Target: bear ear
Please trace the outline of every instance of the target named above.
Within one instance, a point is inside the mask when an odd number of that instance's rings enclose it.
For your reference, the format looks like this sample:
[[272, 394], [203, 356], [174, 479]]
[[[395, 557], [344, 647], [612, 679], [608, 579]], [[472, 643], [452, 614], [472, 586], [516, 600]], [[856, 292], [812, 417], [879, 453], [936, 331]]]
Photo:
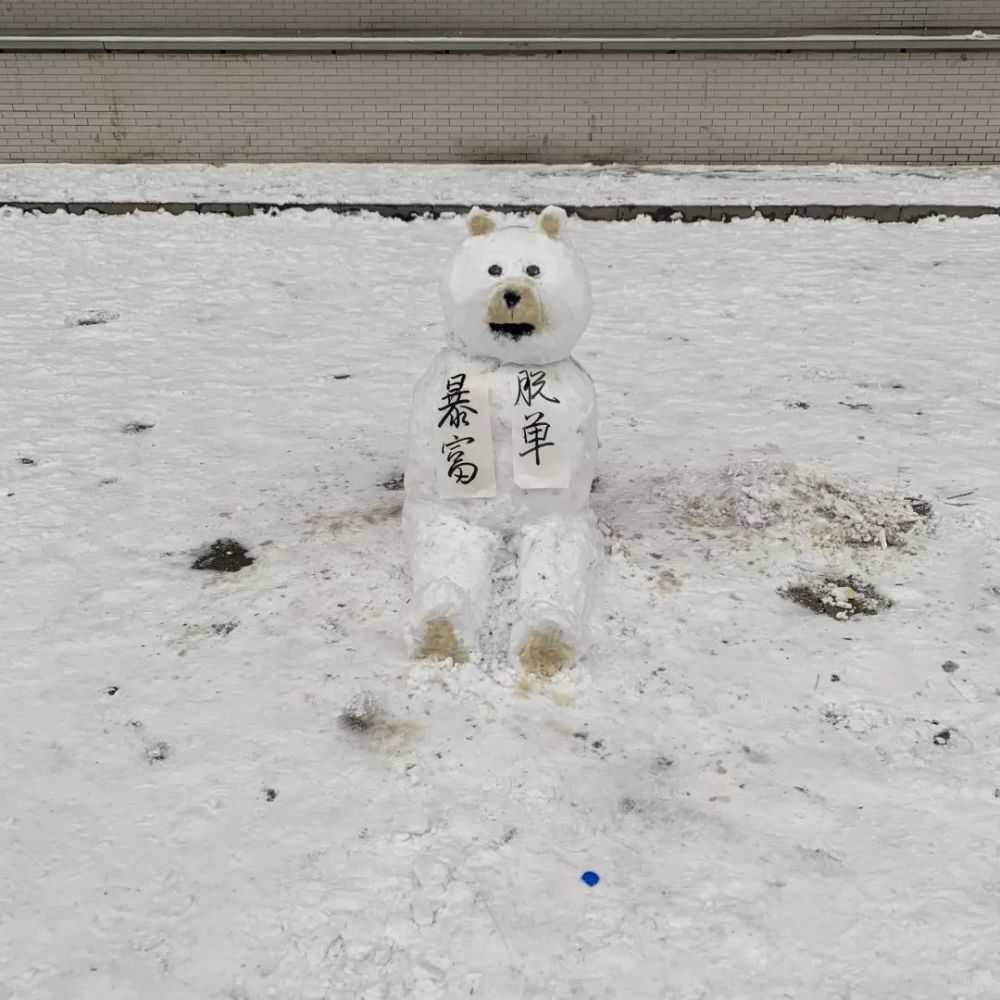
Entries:
[[564, 233], [568, 218], [565, 210], [560, 207], [550, 205], [543, 210], [539, 219], [539, 229], [547, 236], [552, 239], [561, 239]]
[[475, 205], [470, 211], [467, 217], [467, 225], [468, 231], [471, 236], [476, 236], [487, 235], [493, 232], [495, 228], [495, 224], [493, 220], [484, 210]]

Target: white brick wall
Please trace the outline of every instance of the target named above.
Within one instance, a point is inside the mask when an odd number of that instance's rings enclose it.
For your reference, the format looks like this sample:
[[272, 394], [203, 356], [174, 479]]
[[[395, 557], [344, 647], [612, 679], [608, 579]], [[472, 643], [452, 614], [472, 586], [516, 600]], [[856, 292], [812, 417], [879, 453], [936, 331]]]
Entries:
[[997, 162], [1000, 152], [1000, 56], [984, 53], [800, 53], [796, 54], [278, 55], [0, 54], [0, 160], [79, 161], [458, 161], [790, 163], [845, 162], [952, 164]]
[[146, 30], [264, 32], [333, 31], [353, 32], [388, 31], [472, 32], [595, 31], [758, 33], [831, 30], [904, 31], [973, 30], [1000, 26], [1000, 4], [995, 0], [508, 0], [492, 3], [472, 0], [211, 0], [7, 0], [0, 0], [0, 32], [142, 31]]

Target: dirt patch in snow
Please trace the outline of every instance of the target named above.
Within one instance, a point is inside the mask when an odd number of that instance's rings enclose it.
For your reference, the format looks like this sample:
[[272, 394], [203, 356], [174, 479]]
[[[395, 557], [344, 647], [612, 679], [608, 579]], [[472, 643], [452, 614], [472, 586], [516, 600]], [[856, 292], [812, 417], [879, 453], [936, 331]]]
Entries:
[[75, 316], [67, 316], [64, 323], [68, 326], [89, 326], [104, 325], [113, 321], [119, 318], [119, 314], [114, 312], [101, 309], [94, 309]]
[[148, 763], [153, 764], [168, 760], [171, 754], [171, 749], [168, 743], [164, 741], [158, 741], [148, 745], [145, 749], [144, 754]]
[[394, 520], [401, 515], [403, 506], [400, 502], [383, 505], [379, 505], [368, 509], [357, 509], [331, 515], [318, 515], [309, 521], [315, 528], [335, 533], [350, 530], [357, 530], [367, 525], [373, 526]]
[[383, 718], [383, 712], [376, 696], [370, 692], [365, 691], [358, 694], [345, 706], [339, 717], [341, 725], [350, 730], [359, 731], [369, 730]]
[[412, 744], [419, 732], [419, 727], [412, 722], [390, 718], [377, 696], [369, 691], [362, 691], [353, 697], [342, 710], [338, 720], [342, 728], [354, 737], [363, 741], [371, 749], [392, 755]]
[[240, 542], [230, 538], [223, 538], [215, 541], [199, 553], [192, 564], [192, 568], [196, 570], [205, 570], [221, 572], [237, 572], [254, 563], [254, 559]]
[[782, 596], [818, 614], [822, 614], [843, 621], [858, 615], [874, 615], [891, 607], [892, 602], [869, 584], [853, 576], [838, 579], [827, 577], [816, 581], [793, 584], [778, 591]]

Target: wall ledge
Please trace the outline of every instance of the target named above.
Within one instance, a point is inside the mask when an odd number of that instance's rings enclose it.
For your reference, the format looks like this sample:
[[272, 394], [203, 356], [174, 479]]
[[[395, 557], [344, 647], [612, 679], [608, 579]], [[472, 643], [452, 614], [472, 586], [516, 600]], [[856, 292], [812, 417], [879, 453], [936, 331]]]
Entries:
[[495, 53], [516, 54], [555, 53], [738, 53], [761, 52], [780, 53], [803, 52], [949, 52], [1000, 51], [1000, 35], [977, 31], [962, 35], [826, 34], [782, 36], [554, 35], [510, 36], [484, 35], [356, 35], [146, 34], [0, 34], [0, 52], [171, 53], [273, 53], [298, 54], [407, 53]]

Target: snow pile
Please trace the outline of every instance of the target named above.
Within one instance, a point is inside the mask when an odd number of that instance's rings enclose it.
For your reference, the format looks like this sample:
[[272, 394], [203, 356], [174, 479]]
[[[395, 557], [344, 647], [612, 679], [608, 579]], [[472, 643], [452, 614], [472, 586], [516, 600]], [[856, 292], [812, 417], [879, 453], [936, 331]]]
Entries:
[[873, 490], [860, 482], [833, 483], [828, 477], [808, 470], [800, 470], [794, 463], [757, 459], [731, 464], [715, 469], [684, 468], [673, 474], [657, 478], [645, 493], [636, 497], [623, 496], [606, 506], [606, 517], [619, 518], [633, 504], [656, 511], [662, 518], [694, 528], [751, 533], [767, 532], [792, 536], [799, 541], [819, 549], [831, 549], [849, 546], [885, 548], [906, 546], [931, 523], [932, 511], [929, 501], [884, 490]]

